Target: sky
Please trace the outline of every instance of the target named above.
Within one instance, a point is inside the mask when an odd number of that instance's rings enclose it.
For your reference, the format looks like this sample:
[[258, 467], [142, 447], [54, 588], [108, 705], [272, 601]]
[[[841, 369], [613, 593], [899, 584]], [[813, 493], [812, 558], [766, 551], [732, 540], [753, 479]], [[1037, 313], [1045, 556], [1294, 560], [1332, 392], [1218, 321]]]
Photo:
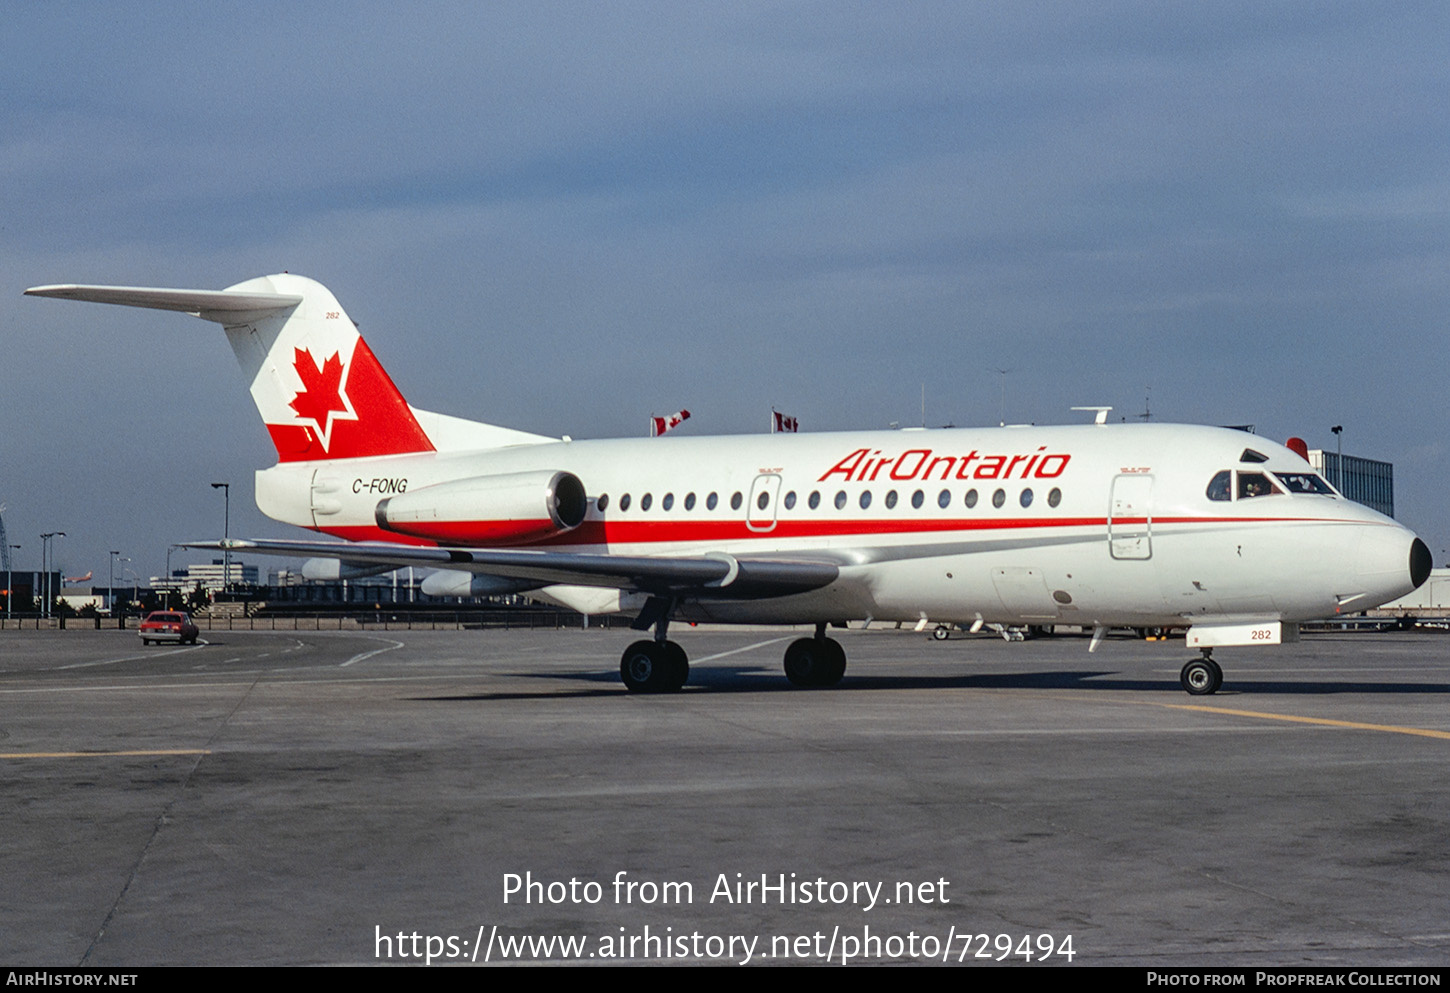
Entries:
[[[1441, 565], [1450, 557], [1443, 341], [1450, 291], [1450, 8], [1439, 2], [754, 3], [0, 3], [0, 499], [17, 569], [39, 569], [39, 533], [57, 530], [57, 566], [104, 581], [115, 549], [123, 581], [162, 573], [170, 543], [220, 536], [228, 481], [232, 536], [299, 536], [255, 509], [250, 475], [276, 459], [218, 326], [182, 315], [23, 297], [26, 286], [67, 282], [215, 288], [282, 270], [312, 276], [332, 289], [411, 403], [432, 410], [574, 439], [647, 434], [647, 416], [689, 407], [691, 434], [764, 432], [772, 406], [798, 417], [804, 432], [921, 423], [960, 426], [1081, 421], [1072, 405], [1113, 405], [1112, 418], [1255, 425], [1262, 435], [1333, 449], [1339, 424], [1345, 453], [1395, 462], [1397, 517], [1423, 535]], [[208, 557], [178, 550], [173, 566]]]

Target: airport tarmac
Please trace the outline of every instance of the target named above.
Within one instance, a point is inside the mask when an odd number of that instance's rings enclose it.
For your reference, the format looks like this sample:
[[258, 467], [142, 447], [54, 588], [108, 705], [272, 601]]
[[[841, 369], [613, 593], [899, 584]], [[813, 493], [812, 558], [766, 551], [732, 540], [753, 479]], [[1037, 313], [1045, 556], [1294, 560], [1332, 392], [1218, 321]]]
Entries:
[[964, 635], [942, 643], [909, 631], [838, 632], [851, 666], [834, 690], [792, 690], [779, 669], [791, 631], [674, 628], [694, 666], [680, 695], [631, 696], [617, 680], [628, 631], [205, 632], [202, 646], [142, 648], [132, 631], [0, 633], [0, 837], [7, 896], [0, 904], [0, 961], [12, 965], [302, 964], [446, 961], [723, 962], [915, 961], [1018, 962], [1162, 966], [1447, 965], [1450, 952], [1450, 637], [1430, 633], [1318, 635], [1275, 649], [1218, 651], [1226, 676], [1222, 693], [1193, 699], [1178, 688], [1184, 643], [1111, 640], [1090, 656], [1081, 637], [1015, 643]]

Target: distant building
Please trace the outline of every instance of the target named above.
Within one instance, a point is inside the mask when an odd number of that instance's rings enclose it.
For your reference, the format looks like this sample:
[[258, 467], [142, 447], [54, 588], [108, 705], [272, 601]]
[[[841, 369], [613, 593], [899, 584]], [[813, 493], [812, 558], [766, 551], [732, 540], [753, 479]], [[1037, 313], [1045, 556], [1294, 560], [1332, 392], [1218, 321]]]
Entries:
[[86, 586], [66, 586], [60, 591], [59, 600], [63, 601], [73, 609], [79, 611], [88, 607], [97, 610], [103, 610], [105, 606], [105, 593], [97, 593], [94, 588]]
[[1393, 464], [1324, 450], [1310, 450], [1309, 460], [1325, 479], [1346, 497], [1388, 516], [1394, 517]]
[[11, 585], [6, 592], [6, 598], [12, 589], [15, 601], [14, 612], [23, 612], [33, 610], [35, 600], [43, 595], [48, 583], [51, 590], [58, 595], [62, 587], [63, 577], [59, 571], [47, 575], [42, 572], [12, 570], [8, 572], [0, 571], [0, 586], [8, 581]]
[[230, 576], [224, 576], [226, 569], [223, 559], [215, 559], [209, 564], [195, 564], [173, 569], [170, 578], [151, 577], [152, 587], [175, 589], [184, 593], [192, 589], [198, 583], [209, 592], [217, 592], [228, 586], [248, 585], [255, 586], [261, 581], [257, 565], [246, 565], [234, 558], [230, 564]]
[[451, 602], [472, 602], [446, 598], [430, 598], [421, 593], [422, 575], [410, 579], [414, 570], [405, 569], [379, 575], [349, 580], [310, 580], [303, 577], [300, 570], [278, 568], [269, 575], [268, 601], [273, 604], [341, 604], [354, 603], [399, 605], [404, 604], [435, 603], [447, 599]]

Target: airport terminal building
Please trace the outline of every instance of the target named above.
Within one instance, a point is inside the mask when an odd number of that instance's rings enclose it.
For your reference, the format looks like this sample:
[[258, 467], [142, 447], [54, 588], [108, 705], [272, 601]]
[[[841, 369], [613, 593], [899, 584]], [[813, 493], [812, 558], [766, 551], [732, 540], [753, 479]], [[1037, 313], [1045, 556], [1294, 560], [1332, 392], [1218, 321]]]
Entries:
[[1309, 460], [1325, 479], [1345, 496], [1390, 517], [1394, 516], [1393, 464], [1324, 450], [1309, 450]]

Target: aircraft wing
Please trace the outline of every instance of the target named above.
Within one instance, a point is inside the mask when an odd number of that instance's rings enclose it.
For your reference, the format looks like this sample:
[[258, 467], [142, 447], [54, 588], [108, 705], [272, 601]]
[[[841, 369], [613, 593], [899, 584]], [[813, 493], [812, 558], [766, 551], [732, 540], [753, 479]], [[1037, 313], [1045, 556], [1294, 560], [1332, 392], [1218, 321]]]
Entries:
[[624, 556], [535, 551], [414, 547], [375, 542], [344, 543], [262, 539], [183, 543], [187, 547], [297, 556], [338, 558], [354, 564], [367, 563], [394, 568], [410, 566], [457, 570], [535, 582], [541, 585], [580, 585], [640, 591], [657, 596], [686, 596], [698, 598], [745, 599], [785, 596], [825, 587], [839, 576], [839, 567], [834, 563], [810, 560], [737, 558], [720, 552], [690, 557]]

